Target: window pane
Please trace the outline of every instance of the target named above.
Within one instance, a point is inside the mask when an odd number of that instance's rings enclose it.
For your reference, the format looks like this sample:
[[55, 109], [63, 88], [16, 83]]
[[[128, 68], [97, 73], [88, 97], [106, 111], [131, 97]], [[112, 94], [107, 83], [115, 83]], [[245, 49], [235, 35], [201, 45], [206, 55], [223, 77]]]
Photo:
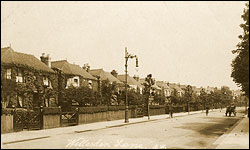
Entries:
[[48, 78], [46, 77], [43, 78], [44, 85], [48, 86], [49, 84]]
[[22, 98], [21, 96], [18, 96], [18, 102], [20, 107], [23, 107], [23, 103]]
[[11, 79], [11, 69], [7, 69], [7, 79]]

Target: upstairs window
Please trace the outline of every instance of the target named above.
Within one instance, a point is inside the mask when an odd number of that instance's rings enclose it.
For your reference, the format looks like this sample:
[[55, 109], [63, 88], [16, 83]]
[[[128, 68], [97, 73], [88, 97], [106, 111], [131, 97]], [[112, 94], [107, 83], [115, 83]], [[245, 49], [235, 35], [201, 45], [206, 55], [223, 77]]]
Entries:
[[7, 76], [6, 77], [7, 79], [11, 79], [11, 69], [7, 69], [6, 73], [7, 71]]
[[67, 83], [65, 88], [67, 89], [71, 84], [72, 82], [72, 78], [68, 78], [70, 79], [67, 79]]
[[43, 77], [43, 82], [45, 86], [49, 86], [49, 81], [47, 77]]
[[92, 88], [92, 81], [90, 79], [88, 82], [88, 86], [91, 90]]
[[67, 88], [72, 85], [72, 86], [77, 87], [79, 87], [79, 78], [80, 77], [76, 76], [72, 78], [69, 78], [67, 81], [66, 89]]
[[73, 80], [73, 86], [75, 87], [79, 87], [79, 78], [78, 77], [74, 77]]
[[23, 74], [21, 70], [19, 70], [17, 71], [16, 82], [21, 82], [22, 84], [23, 80]]

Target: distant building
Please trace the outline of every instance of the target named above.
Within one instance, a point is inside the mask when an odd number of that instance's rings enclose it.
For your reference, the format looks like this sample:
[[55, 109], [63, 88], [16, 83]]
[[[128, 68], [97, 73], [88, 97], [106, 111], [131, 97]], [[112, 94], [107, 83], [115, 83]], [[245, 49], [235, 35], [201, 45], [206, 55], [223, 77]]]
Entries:
[[[142, 91], [144, 87], [144, 86], [140, 84], [141, 83], [135, 80], [137, 79], [133, 79], [135, 78], [129, 76], [128, 74], [127, 77], [127, 83], [129, 86], [131, 88], [137, 90], [138, 88], [140, 92], [142, 95]], [[122, 82], [125, 84], [126, 80], [125, 82], [125, 75], [118, 75], [117, 78]]]
[[[152, 92], [159, 94], [160, 94], [162, 89], [158, 86], [157, 85], [156, 83], [153, 85], [152, 85], [151, 89], [152, 87]], [[141, 85], [144, 85], [145, 81], [146, 83], [145, 78], [142, 78], [139, 80]], [[153, 80], [155, 80], [154, 78]]]
[[122, 82], [110, 73], [105, 71], [102, 69], [91, 69], [93, 70], [89, 70], [89, 73], [101, 81], [107, 80], [111, 83], [117, 82], [115, 83], [119, 84], [123, 84]]
[[169, 87], [167, 82], [161, 81], [156, 81], [156, 85], [162, 89], [164, 93], [165, 97], [167, 97], [171, 96], [171, 88]]
[[179, 96], [181, 96], [185, 93], [183, 89], [181, 88], [180, 84], [172, 83], [168, 83], [168, 87], [169, 86], [171, 90], [171, 94], [174, 90], [175, 89], [176, 89]]

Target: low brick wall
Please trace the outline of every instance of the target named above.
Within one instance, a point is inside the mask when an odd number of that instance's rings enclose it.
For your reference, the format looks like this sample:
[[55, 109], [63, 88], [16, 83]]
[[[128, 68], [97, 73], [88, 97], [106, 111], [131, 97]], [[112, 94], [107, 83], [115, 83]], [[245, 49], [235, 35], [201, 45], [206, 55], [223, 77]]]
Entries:
[[13, 115], [11, 114], [2, 114], [1, 117], [1, 133], [6, 133], [13, 132]]

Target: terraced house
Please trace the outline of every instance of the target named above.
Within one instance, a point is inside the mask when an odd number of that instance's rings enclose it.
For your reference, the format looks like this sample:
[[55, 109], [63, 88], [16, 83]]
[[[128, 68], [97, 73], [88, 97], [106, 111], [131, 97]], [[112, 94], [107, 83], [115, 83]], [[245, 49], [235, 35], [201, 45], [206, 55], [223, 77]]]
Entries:
[[57, 77], [56, 72], [49, 67], [34, 56], [29, 54], [26, 54], [14, 51], [11, 47], [1, 48], [1, 102], [3, 108], [10, 107], [15, 107], [19, 108], [32, 109], [35, 107], [44, 106], [44, 107], [57, 106], [58, 104], [57, 89], [58, 91], [58, 81]]

